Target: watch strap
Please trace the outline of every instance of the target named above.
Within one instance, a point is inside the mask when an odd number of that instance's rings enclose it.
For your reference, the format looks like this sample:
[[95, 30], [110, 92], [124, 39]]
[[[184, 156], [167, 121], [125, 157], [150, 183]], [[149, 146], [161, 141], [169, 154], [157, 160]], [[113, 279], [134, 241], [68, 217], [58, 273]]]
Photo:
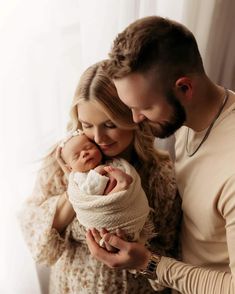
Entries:
[[141, 274], [145, 276], [149, 279], [156, 279], [157, 277], [156, 270], [159, 263], [161, 259], [161, 256], [155, 253], [152, 253], [149, 260], [148, 264], [146, 268], [140, 271]]

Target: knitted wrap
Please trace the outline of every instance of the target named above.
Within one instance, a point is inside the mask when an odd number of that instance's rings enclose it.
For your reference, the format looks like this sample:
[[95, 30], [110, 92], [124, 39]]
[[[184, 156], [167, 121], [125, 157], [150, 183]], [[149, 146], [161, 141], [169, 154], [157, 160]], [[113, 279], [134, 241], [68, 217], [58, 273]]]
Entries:
[[127, 190], [111, 193], [107, 195], [103, 195], [87, 194], [81, 191], [73, 179], [73, 173], [70, 174], [69, 180], [68, 193], [69, 199], [77, 215], [77, 217], [80, 223], [87, 228], [94, 228], [98, 229], [105, 228], [112, 232], [119, 228], [123, 230], [128, 237], [129, 235], [133, 241], [139, 239], [140, 235], [148, 216], [150, 209], [146, 195], [141, 186], [141, 181], [139, 176], [134, 167], [132, 166], [126, 161], [122, 159], [116, 159], [108, 164], [120, 168], [125, 172], [131, 176], [133, 180]]

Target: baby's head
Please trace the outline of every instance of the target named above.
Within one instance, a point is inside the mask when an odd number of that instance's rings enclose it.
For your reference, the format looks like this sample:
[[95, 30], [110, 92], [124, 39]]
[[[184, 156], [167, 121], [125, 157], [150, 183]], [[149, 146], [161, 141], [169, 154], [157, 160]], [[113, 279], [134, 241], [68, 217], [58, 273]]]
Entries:
[[81, 133], [82, 134], [73, 135], [63, 143], [61, 152], [61, 156], [64, 161], [66, 165], [71, 171], [78, 172], [86, 172], [94, 168], [100, 164], [102, 160], [102, 154], [96, 144], [89, 139], [86, 135]]

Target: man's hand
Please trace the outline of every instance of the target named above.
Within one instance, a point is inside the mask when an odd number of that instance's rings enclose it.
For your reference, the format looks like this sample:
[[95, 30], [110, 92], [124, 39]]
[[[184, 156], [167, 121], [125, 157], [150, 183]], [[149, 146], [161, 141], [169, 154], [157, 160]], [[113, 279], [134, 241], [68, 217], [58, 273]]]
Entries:
[[126, 269], [137, 269], [137, 270], [146, 268], [149, 259], [152, 253], [142, 244], [134, 242], [128, 242], [121, 239], [120, 237], [113, 234], [107, 233], [102, 237], [106, 243], [113, 247], [117, 248], [118, 251], [114, 253], [113, 252], [109, 252], [105, 249], [99, 246], [96, 241], [92, 230], [88, 230], [86, 236], [87, 242], [91, 255], [111, 268]]

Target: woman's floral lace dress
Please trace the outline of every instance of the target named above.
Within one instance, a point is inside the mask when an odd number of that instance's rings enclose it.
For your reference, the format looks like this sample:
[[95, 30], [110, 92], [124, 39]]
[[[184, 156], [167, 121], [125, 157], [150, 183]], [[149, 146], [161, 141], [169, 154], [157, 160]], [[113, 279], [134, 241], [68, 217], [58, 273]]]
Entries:
[[[56, 209], [58, 199], [66, 190], [66, 181], [63, 176], [59, 178], [56, 174], [50, 179], [48, 187], [48, 173], [46, 167], [40, 171], [37, 178], [34, 190], [31, 197], [26, 202], [21, 212], [20, 221], [24, 237], [36, 262], [45, 264], [51, 267], [50, 284], [50, 294], [76, 294], [80, 293], [93, 294], [102, 294], [109, 293], [116, 294], [135, 293], [142, 294], [155, 293], [148, 280], [144, 277], [140, 275], [136, 276], [125, 270], [110, 269], [92, 257], [86, 244], [84, 228], [75, 217], [62, 235], [52, 228], [53, 219]], [[155, 211], [152, 215], [152, 219], [155, 229], [158, 234], [149, 244], [151, 249], [168, 255], [174, 255], [180, 217], [180, 202], [177, 194], [173, 168], [170, 161], [164, 160], [159, 163], [159, 169], [152, 171], [148, 186], [144, 189], [149, 198], [150, 205]], [[47, 183], [47, 187], [45, 191], [45, 183]]]

